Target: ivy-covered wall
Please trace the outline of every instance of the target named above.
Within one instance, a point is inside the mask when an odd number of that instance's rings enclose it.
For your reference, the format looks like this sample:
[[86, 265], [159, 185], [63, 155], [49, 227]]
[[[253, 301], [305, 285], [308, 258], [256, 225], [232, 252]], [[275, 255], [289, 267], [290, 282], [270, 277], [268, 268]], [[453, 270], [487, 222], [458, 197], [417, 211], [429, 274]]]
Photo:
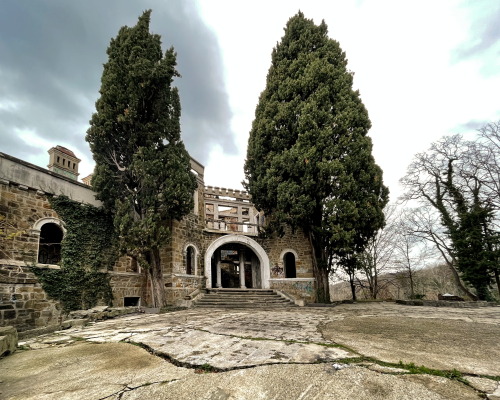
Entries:
[[118, 256], [117, 245], [111, 216], [102, 209], [86, 204], [78, 203], [64, 196], [49, 197], [50, 204], [64, 223], [66, 233], [61, 245], [61, 270], [36, 267], [31, 268], [49, 296], [60, 301], [65, 310], [88, 309], [100, 303], [111, 304], [112, 296], [109, 275], [106, 271], [111, 270]]

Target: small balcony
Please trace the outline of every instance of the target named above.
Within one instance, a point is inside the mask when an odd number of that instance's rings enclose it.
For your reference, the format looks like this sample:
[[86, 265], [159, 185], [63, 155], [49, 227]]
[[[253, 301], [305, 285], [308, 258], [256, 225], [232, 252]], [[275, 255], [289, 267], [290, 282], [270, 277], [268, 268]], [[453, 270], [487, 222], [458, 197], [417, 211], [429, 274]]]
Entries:
[[217, 220], [208, 217], [205, 221], [205, 226], [207, 230], [212, 231], [233, 233], [237, 233], [254, 236], [258, 235], [258, 224], [254, 223], [239, 221], [232, 221], [228, 219], [217, 219]]
[[258, 235], [258, 230], [260, 213], [258, 212], [250, 201], [250, 197], [248, 193], [244, 191], [222, 188], [206, 187], [204, 195], [205, 227], [206, 231], [241, 234], [254, 236]]

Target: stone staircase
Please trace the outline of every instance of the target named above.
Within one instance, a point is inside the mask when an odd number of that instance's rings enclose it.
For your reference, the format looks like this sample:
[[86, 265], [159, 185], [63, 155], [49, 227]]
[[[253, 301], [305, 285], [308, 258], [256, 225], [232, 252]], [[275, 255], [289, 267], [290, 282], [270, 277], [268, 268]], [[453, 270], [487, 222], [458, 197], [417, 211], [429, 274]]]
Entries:
[[253, 309], [258, 308], [284, 308], [299, 307], [291, 301], [277, 294], [274, 290], [266, 289], [229, 289], [216, 288], [212, 289], [206, 289], [207, 293], [203, 295], [200, 299], [195, 302], [194, 307], [201, 308], [235, 308], [242, 309], [249, 308]]

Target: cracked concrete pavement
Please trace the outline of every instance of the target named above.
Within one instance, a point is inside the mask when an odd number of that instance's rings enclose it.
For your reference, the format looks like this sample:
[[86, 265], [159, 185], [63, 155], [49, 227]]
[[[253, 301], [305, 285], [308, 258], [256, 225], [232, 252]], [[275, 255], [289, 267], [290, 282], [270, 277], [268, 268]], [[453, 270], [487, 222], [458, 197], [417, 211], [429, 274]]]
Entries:
[[[20, 343], [22, 350], [0, 360], [0, 398], [5, 399], [331, 399], [475, 399], [486, 398], [500, 400], [500, 307], [476, 308], [444, 308], [403, 306], [390, 303], [357, 303], [328, 308], [299, 308], [284, 310], [220, 310], [194, 309], [157, 315], [137, 314], [43, 335]], [[468, 383], [428, 374], [410, 374], [396, 365], [401, 361], [440, 370], [459, 370]]]

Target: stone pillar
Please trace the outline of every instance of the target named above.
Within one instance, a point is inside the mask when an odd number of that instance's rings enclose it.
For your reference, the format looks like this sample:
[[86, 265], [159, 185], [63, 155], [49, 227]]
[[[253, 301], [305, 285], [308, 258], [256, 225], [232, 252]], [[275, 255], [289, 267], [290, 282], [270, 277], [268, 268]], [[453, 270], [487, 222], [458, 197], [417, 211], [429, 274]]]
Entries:
[[252, 256], [252, 260], [251, 258], [252, 266], [252, 271], [253, 287], [256, 288], [262, 288], [261, 276], [260, 272], [260, 264], [257, 257], [253, 253]]
[[246, 288], [245, 283], [245, 270], [244, 255], [244, 251], [241, 250], [240, 253], [239, 262], [239, 266], [240, 284], [240, 288]]
[[216, 250], [216, 269], [217, 273], [216, 282], [216, 286], [217, 288], [221, 288], [222, 287], [221, 280], [221, 267], [220, 254], [220, 250]]

